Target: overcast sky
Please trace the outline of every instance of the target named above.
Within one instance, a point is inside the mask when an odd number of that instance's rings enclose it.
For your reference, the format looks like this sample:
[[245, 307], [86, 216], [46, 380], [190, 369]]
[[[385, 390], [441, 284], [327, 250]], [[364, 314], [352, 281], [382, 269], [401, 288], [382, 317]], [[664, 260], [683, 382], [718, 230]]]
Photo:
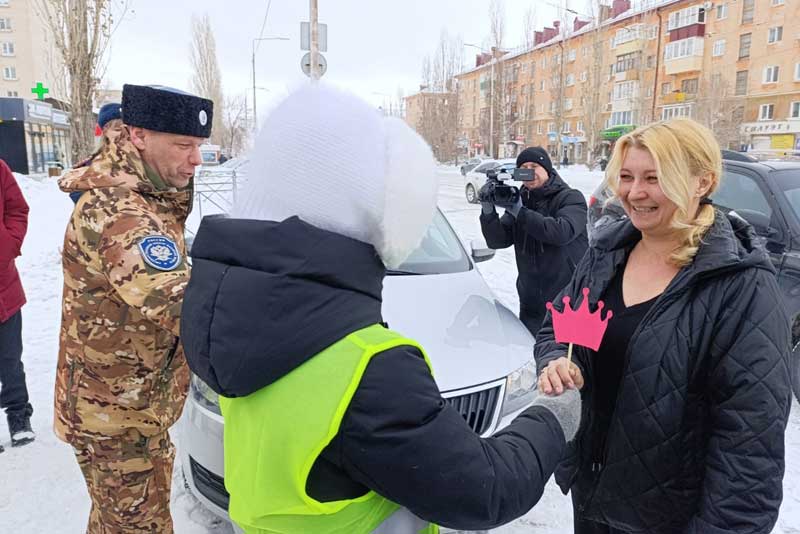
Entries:
[[[396, 97], [399, 86], [408, 94], [418, 89], [424, 56], [433, 53], [443, 29], [452, 35], [461, 36], [464, 42], [487, 45], [489, 32], [488, 15], [490, 0], [319, 0], [319, 22], [328, 24], [328, 52], [324, 53], [328, 66], [324, 80], [349, 88], [378, 106], [388, 97]], [[121, 88], [124, 83], [167, 85], [188, 90], [192, 74], [189, 59], [191, 16], [209, 14], [215, 35], [224, 93], [230, 95], [247, 93], [248, 103], [252, 107], [252, 40], [260, 35], [269, 0], [194, 0], [190, 2], [166, 0], [129, 0], [129, 10], [112, 38], [107, 76], [112, 88]], [[300, 69], [300, 22], [309, 19], [309, 2], [305, 0], [271, 0], [263, 37], [288, 37], [290, 41], [263, 41], [257, 44], [256, 65], [256, 85], [270, 90], [257, 92], [258, 115], [262, 118], [264, 112], [293, 87], [306, 80]], [[528, 7], [534, 5], [537, 15], [537, 29], [552, 22], [564, 0], [505, 0], [507, 47], [521, 45], [523, 20]], [[464, 48], [465, 64], [474, 64], [475, 48]], [[569, 0], [569, 7], [578, 10], [583, 7], [584, 0]]]

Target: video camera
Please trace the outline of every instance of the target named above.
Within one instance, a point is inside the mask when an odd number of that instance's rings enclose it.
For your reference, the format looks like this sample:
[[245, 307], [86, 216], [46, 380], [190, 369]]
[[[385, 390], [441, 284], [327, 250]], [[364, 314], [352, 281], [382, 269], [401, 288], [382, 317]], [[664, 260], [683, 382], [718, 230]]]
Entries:
[[512, 175], [505, 170], [491, 169], [487, 171], [487, 183], [482, 187], [478, 193], [478, 200], [481, 202], [486, 202], [494, 204], [512, 204], [516, 202], [519, 196], [519, 189], [515, 186], [502, 183], [509, 180], [522, 181], [533, 181], [535, 178], [533, 169], [525, 169], [515, 168]]

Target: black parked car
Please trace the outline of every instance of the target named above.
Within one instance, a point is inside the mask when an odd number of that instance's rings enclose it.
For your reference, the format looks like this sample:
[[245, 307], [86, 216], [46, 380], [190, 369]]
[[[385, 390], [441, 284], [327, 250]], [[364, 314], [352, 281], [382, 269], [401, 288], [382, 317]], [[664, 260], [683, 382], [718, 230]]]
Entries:
[[[794, 395], [800, 400], [800, 162], [753, 162], [740, 158], [732, 159], [723, 152], [723, 176], [719, 187], [712, 197], [715, 206], [725, 212], [733, 211], [750, 223], [761, 238], [773, 261], [786, 307], [791, 317], [792, 339], [792, 375]], [[589, 199], [588, 225], [590, 241], [595, 230], [610, 222], [626, 216], [618, 200], [610, 199], [613, 195], [605, 183], [601, 183]]]

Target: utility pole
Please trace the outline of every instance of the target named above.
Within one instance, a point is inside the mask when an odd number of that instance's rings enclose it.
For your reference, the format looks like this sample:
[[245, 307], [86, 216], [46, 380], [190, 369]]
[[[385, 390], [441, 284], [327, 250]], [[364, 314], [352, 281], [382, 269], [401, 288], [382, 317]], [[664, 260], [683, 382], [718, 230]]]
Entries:
[[492, 46], [491, 51], [491, 57], [490, 92], [490, 117], [489, 140], [489, 158], [495, 158], [494, 151], [494, 142], [493, 138], [494, 122], [494, 103], [495, 99], [494, 82], [494, 72], [495, 64], [494, 49]]
[[318, 14], [318, 4], [317, 0], [310, 0], [310, 56], [311, 66], [310, 64], [311, 79], [315, 81], [319, 80], [320, 76], [319, 61], [319, 37]]

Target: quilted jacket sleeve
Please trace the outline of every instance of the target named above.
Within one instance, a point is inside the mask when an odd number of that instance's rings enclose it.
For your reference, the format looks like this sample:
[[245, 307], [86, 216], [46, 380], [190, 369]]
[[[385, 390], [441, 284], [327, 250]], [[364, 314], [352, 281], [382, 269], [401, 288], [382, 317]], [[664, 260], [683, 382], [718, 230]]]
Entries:
[[583, 194], [576, 190], [570, 190], [568, 194], [564, 196], [554, 216], [550, 217], [534, 210], [522, 207], [516, 219], [517, 228], [532, 237], [539, 241], [553, 245], [566, 245], [585, 232], [587, 221], [587, 205]]
[[514, 219], [508, 212], [501, 217], [494, 211], [488, 215], [481, 212], [480, 219], [481, 229], [488, 246], [495, 250], [510, 247], [514, 242], [513, 229]]
[[0, 266], [4, 265], [20, 255], [22, 245], [27, 228], [29, 208], [13, 175], [6, 163], [0, 160], [0, 200], [3, 204], [0, 214], [2, 214], [2, 220], [0, 220]]
[[782, 480], [784, 473], [784, 433], [790, 409], [789, 352], [790, 338], [788, 317], [782, 305], [774, 275], [762, 269], [752, 269], [738, 274], [726, 290], [722, 319], [713, 333], [708, 383], [709, 421], [710, 439], [708, 443], [703, 491], [698, 512], [689, 525], [688, 532], [700, 534], [769, 533], [777, 520], [782, 497]]
[[[541, 372], [550, 362], [567, 354], [568, 345], [556, 342], [551, 313], [548, 310], [541, 328], [536, 336], [536, 343], [534, 347], [534, 357], [537, 364], [537, 374]], [[568, 294], [572, 299], [571, 305], [574, 307], [579, 305], [583, 298], [581, 291], [585, 286], [584, 280], [590, 270], [590, 266], [593, 261], [595, 250], [590, 248], [578, 264], [569, 283], [552, 301], [557, 310], [561, 311], [563, 308], [562, 297]], [[574, 346], [572, 361], [580, 368], [585, 381], [588, 376], [588, 362], [585, 358], [584, 351]]]

